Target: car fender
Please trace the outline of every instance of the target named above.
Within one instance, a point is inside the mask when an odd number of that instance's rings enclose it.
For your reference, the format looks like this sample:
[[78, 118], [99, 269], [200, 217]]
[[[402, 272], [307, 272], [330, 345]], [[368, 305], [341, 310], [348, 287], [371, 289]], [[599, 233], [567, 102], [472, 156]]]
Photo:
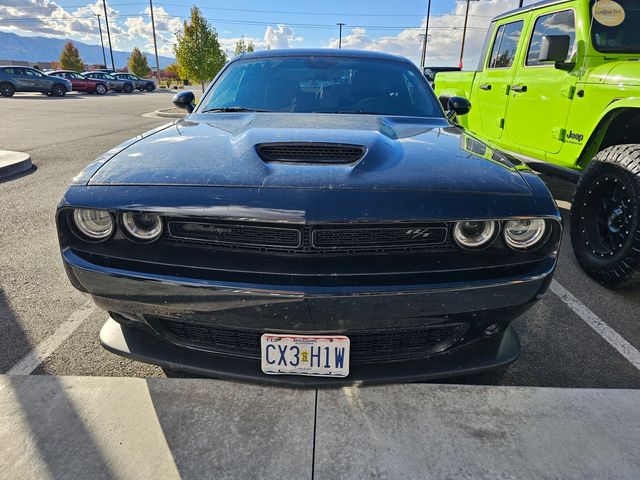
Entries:
[[583, 167], [595, 156], [608, 130], [609, 126], [621, 113], [626, 112], [632, 109], [640, 111], [640, 97], [627, 97], [612, 100], [602, 112], [594, 124], [595, 125], [589, 134], [588, 140], [580, 154], [577, 164]]

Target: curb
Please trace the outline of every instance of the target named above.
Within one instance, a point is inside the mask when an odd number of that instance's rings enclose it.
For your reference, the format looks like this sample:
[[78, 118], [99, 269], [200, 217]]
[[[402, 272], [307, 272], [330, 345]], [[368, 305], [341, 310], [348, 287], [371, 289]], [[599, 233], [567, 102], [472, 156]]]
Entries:
[[32, 168], [32, 164], [30, 155], [22, 152], [17, 152], [2, 150], [0, 150], [0, 179], [12, 176], [29, 170]]
[[181, 118], [179, 119], [186, 117], [186, 112], [184, 113], [178, 113], [169, 111], [173, 109], [162, 109], [154, 111], [146, 115], [148, 115], [163, 118]]

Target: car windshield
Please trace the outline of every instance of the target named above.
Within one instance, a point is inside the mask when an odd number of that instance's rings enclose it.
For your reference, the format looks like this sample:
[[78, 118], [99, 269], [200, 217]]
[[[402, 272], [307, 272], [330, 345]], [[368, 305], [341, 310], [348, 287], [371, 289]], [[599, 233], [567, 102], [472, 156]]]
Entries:
[[[591, 31], [593, 44], [595, 49], [601, 52], [634, 53], [640, 53], [640, 3], [636, 0], [615, 0], [619, 7], [613, 10], [608, 9], [599, 13], [596, 12], [592, 20]], [[594, 0], [591, 5], [593, 11]]]
[[376, 114], [429, 117], [442, 115], [436, 99], [417, 69], [408, 64], [398, 61], [324, 56], [314, 57], [280, 57], [249, 59], [232, 62], [225, 70], [201, 103], [200, 112], [253, 110], [258, 111], [311, 113], [333, 113]]

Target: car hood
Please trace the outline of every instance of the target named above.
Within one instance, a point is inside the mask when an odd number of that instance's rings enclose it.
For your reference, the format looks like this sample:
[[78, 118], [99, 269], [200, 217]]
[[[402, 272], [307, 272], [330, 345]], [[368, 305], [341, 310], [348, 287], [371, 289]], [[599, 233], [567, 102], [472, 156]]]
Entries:
[[598, 83], [617, 86], [640, 86], [640, 63], [636, 60], [625, 60], [627, 61], [608, 62], [592, 69], [588, 78], [587, 83]]
[[[131, 142], [107, 160], [103, 158], [78, 178], [89, 179], [90, 185], [186, 185], [231, 187], [396, 190], [408, 190], [472, 192], [523, 195], [531, 195], [528, 184], [515, 167], [503, 157], [456, 127], [452, 127], [443, 119], [433, 119], [363, 115], [251, 113], [196, 114]], [[263, 161], [256, 151], [256, 145], [273, 142], [307, 142], [357, 144], [367, 148], [363, 159], [350, 164], [306, 164]]]

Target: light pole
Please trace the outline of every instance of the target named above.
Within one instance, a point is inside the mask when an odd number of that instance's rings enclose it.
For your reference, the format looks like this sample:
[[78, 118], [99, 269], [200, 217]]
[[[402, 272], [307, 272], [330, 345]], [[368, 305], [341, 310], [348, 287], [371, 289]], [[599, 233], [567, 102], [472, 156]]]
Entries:
[[108, 67], [107, 66], [106, 56], [105, 51], [101, 26], [100, 18], [100, 14], [94, 14], [97, 16], [99, 29], [102, 49], [103, 61], [104, 68]]
[[149, 0], [152, 25], [153, 37], [155, 54], [157, 74], [157, 78], [158, 86], [160, 85], [160, 76], [161, 78], [160, 70], [158, 53], [155, 27], [153, 7], [152, 0]]
[[342, 27], [346, 24], [344, 23], [340, 22], [336, 24], [339, 26], [339, 49], [341, 49], [342, 31]]
[[[470, 2], [471, 0], [466, 0], [466, 8], [464, 24], [463, 31], [462, 43], [461, 48], [459, 64], [459, 68], [462, 69], [463, 67], [463, 57], [465, 45], [466, 35], [468, 20]], [[474, 1], [480, 1], [478, 0], [472, 0]]]
[[426, 53], [428, 37], [429, 22], [430, 16], [431, 0], [428, 0], [428, 4], [426, 21], [424, 37], [422, 49], [421, 66], [422, 69], [424, 69], [426, 60]]
[[113, 56], [113, 51], [112, 46], [108, 21], [108, 17], [107, 10], [106, 0], [103, 0], [103, 4], [105, 16], [105, 20], [108, 38], [110, 53], [112, 68], [112, 69], [115, 73], [115, 66]]

